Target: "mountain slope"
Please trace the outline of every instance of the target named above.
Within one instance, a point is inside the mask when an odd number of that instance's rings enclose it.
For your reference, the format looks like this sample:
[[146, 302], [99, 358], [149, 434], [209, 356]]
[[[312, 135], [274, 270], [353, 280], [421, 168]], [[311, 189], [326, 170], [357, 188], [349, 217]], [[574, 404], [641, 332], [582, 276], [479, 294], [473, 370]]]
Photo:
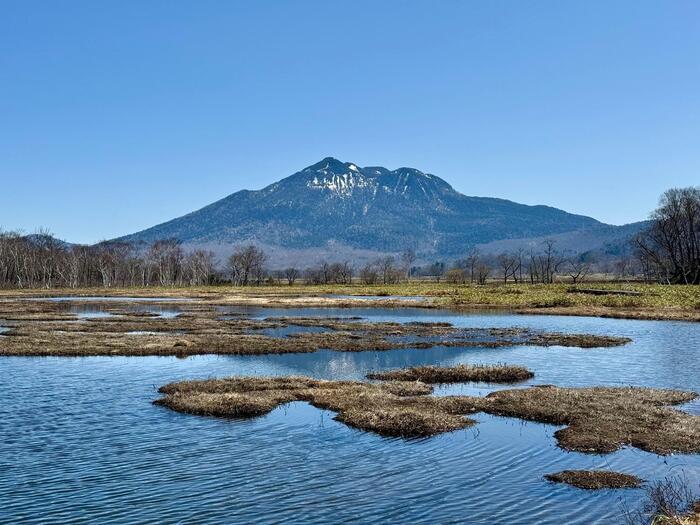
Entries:
[[604, 225], [594, 219], [545, 206], [528, 206], [505, 200], [461, 195], [441, 178], [410, 168], [400, 168], [392, 171], [381, 167], [359, 167], [330, 157], [258, 191], [240, 191], [192, 213], [120, 239], [125, 241], [148, 242], [173, 237], [190, 244], [237, 243], [250, 241], [288, 249], [304, 249], [327, 246], [329, 242], [351, 248], [381, 252], [396, 252], [412, 246], [423, 257], [451, 257], [461, 255], [472, 246], [507, 239], [532, 238], [598, 228]]

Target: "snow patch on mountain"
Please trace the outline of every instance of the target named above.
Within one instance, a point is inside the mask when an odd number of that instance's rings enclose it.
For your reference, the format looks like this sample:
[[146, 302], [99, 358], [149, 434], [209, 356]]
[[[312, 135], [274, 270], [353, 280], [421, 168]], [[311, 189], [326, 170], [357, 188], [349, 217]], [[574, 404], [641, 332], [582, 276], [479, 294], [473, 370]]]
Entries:
[[360, 175], [359, 176], [352, 173], [333, 174], [320, 178], [315, 176], [307, 182], [307, 187], [320, 190], [327, 190], [340, 196], [352, 196], [354, 188], [365, 188], [371, 186], [371, 181]]

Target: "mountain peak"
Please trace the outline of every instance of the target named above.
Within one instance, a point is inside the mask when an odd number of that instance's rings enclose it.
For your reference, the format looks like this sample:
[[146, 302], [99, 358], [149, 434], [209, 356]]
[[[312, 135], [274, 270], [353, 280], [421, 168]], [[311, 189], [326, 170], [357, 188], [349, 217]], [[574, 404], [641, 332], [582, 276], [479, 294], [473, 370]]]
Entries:
[[327, 157], [296, 174], [302, 176], [306, 187], [318, 190], [326, 190], [333, 196], [349, 197], [356, 188], [370, 189], [375, 196], [378, 191], [395, 193], [406, 195], [416, 190], [424, 195], [430, 194], [435, 196], [444, 191], [454, 191], [448, 183], [438, 177], [410, 167], [402, 167], [395, 170], [390, 170], [381, 166], [359, 167], [355, 163], [341, 161], [333, 157]]
[[333, 157], [327, 157], [301, 171], [306, 187], [316, 190], [327, 190], [330, 194], [345, 197], [352, 195], [353, 191], [357, 187], [367, 187], [370, 183], [363, 172], [356, 164], [348, 162], [343, 162]]
[[405, 167], [401, 167], [393, 171], [398, 174], [425, 176], [429, 178], [431, 177], [431, 176], [415, 168]]
[[353, 164], [349, 163], [345, 163], [333, 157], [325, 157], [324, 159], [304, 169], [303, 172], [318, 172], [326, 174], [329, 173], [344, 173], [348, 171], [350, 166], [357, 167]]

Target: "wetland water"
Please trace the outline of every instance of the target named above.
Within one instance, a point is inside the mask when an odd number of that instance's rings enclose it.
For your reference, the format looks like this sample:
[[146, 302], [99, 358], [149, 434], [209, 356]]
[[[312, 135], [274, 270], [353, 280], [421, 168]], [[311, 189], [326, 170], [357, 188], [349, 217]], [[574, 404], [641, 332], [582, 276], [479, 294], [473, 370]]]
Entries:
[[[112, 317], [119, 314], [112, 313], [107, 305], [103, 304], [71, 304], [66, 301], [66, 311], [75, 314], [78, 319], [91, 319], [107, 317]], [[180, 312], [177, 307], [169, 306], [162, 306], [151, 304], [142, 304], [134, 303], [127, 306], [125, 310], [131, 313], [147, 313], [163, 318], [172, 318], [177, 316]]]
[[[295, 402], [258, 419], [234, 421], [185, 415], [152, 405], [157, 387], [171, 381], [232, 375], [303, 375], [332, 379], [362, 379], [368, 371], [426, 364], [449, 366], [461, 363], [503, 363], [523, 365], [535, 372], [535, 378], [521, 385], [552, 384], [563, 386], [630, 385], [700, 390], [700, 324], [570, 317], [526, 316], [493, 313], [473, 315], [426, 309], [290, 309], [230, 308], [230, 312], [258, 317], [285, 316], [360, 316], [373, 321], [447, 321], [461, 327], [522, 327], [561, 332], [576, 332], [631, 337], [633, 342], [622, 347], [599, 349], [517, 346], [505, 348], [440, 348], [353, 353], [324, 351], [306, 354], [250, 356], [44, 358], [10, 357], [0, 358], [0, 522], [93, 523], [161, 522], [176, 523], [328, 522], [525, 523], [619, 523], [622, 501], [635, 508], [644, 490], [586, 491], [543, 481], [542, 475], [566, 469], [609, 469], [632, 473], [648, 480], [683, 473], [695, 488], [700, 482], [700, 456], [659, 456], [629, 448], [604, 456], [563, 452], [551, 436], [558, 427], [480, 414], [473, 416], [480, 424], [467, 429], [422, 440], [389, 439], [350, 428], [332, 420], [334, 414]], [[483, 394], [506, 387], [471, 383], [435, 389], [438, 395], [449, 393]], [[699, 401], [682, 408], [700, 416]]]

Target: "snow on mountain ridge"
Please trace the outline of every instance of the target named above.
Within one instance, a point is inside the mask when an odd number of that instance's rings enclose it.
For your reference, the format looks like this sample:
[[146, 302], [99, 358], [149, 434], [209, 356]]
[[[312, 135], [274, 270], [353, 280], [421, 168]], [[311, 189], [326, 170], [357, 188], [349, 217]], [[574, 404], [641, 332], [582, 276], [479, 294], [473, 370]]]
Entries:
[[313, 174], [313, 178], [306, 179], [306, 187], [318, 190], [327, 190], [333, 194], [344, 197], [351, 196], [356, 188], [370, 188], [376, 196], [378, 189], [386, 193], [404, 195], [409, 192], [409, 187], [415, 184], [425, 196], [433, 191], [425, 186], [441, 182], [449, 187], [442, 179], [413, 168], [402, 167], [392, 171], [381, 167], [371, 167], [359, 168], [356, 164], [348, 162], [344, 163], [330, 156], [317, 163], [304, 169], [301, 173], [308, 174]]
[[324, 177], [320, 179], [316, 176], [307, 182], [307, 187], [321, 190], [325, 189], [343, 196], [351, 196], [354, 188], [363, 188], [371, 186], [371, 181], [361, 175], [356, 175], [352, 173], [337, 174], [333, 173], [330, 177]]

